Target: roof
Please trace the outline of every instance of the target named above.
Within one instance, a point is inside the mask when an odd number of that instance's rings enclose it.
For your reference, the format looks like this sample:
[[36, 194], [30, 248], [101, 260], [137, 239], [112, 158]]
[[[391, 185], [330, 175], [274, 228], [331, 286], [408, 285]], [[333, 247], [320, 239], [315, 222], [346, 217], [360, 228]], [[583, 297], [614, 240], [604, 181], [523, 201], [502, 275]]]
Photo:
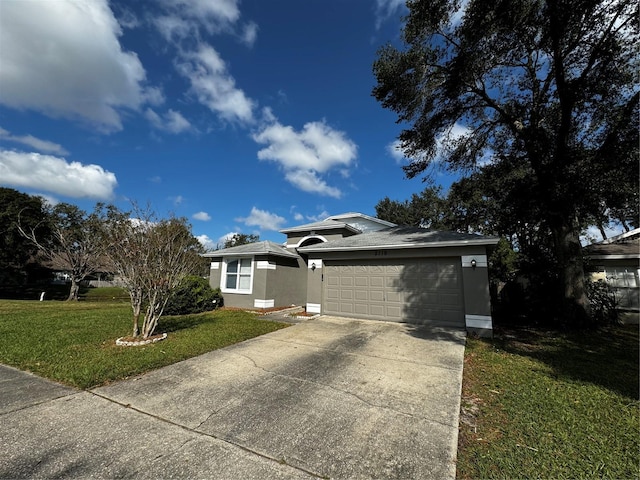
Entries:
[[308, 231], [317, 231], [333, 229], [339, 229], [341, 228], [349, 230], [355, 233], [360, 233], [360, 230], [344, 222], [340, 222], [336, 220], [328, 219], [319, 222], [315, 222], [307, 224], [287, 228], [280, 230], [280, 233], [290, 233]]
[[354, 250], [385, 249], [400, 249], [434, 247], [482, 245], [495, 245], [500, 237], [492, 237], [473, 234], [466, 234], [454, 232], [430, 230], [416, 227], [399, 226], [401, 227], [391, 227], [383, 230], [371, 232], [304, 247], [297, 249], [302, 252], [350, 251]]
[[351, 224], [356, 222], [349, 222], [344, 220], [355, 219], [360, 219], [379, 224], [383, 227], [389, 227], [396, 226], [396, 224], [360, 213], [356, 212], [350, 212], [331, 216], [321, 221], [290, 227], [280, 230], [280, 233], [290, 233], [312, 231], [317, 231], [343, 228], [355, 233], [362, 233], [362, 230]]
[[251, 243], [214, 251], [203, 254], [204, 257], [212, 258], [213, 257], [253, 255], [268, 255], [292, 258], [298, 258], [298, 255], [278, 244], [271, 241], [263, 241], [261, 242]]
[[397, 226], [397, 224], [364, 214], [357, 212], [349, 212], [347, 213], [335, 215], [328, 217], [328, 219], [337, 220], [347, 218], [362, 218], [374, 222], [381, 224], [385, 226], [390, 227]]
[[633, 238], [629, 239], [625, 238], [611, 243], [606, 243], [602, 242], [590, 245], [584, 248], [584, 253], [589, 257], [593, 259], [635, 259], [640, 259], [640, 238]]

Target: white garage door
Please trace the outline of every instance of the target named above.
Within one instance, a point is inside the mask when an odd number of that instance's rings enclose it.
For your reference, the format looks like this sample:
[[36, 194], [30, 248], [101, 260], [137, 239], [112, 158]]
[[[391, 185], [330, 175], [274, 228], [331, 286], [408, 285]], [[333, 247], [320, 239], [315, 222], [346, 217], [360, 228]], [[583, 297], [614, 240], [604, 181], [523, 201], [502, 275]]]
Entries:
[[426, 259], [384, 260], [337, 261], [328, 260], [324, 261], [323, 313], [332, 315], [345, 316], [422, 324], [443, 324], [464, 326], [464, 313], [460, 258], [446, 258]]

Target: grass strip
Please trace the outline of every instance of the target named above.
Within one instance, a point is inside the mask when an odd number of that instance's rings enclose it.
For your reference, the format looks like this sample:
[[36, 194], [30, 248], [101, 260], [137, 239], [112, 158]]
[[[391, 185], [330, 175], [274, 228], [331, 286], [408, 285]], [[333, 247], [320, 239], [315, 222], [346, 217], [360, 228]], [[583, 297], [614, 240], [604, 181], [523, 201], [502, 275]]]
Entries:
[[482, 478], [552, 478], [556, 479], [597, 478], [631, 479], [640, 477], [640, 459], [639, 346], [637, 325], [590, 332], [566, 333], [520, 329], [505, 331], [492, 340], [468, 338], [465, 359], [457, 470], [457, 477], [461, 479]]
[[255, 314], [239, 311], [219, 311], [193, 315], [161, 318], [157, 332], [168, 332], [168, 339], [154, 344], [137, 347], [121, 347], [115, 345], [115, 339], [131, 334], [131, 309], [127, 304], [99, 302], [49, 302], [0, 300], [0, 362], [75, 387], [86, 389], [145, 372], [283, 328], [288, 324], [259, 320]]

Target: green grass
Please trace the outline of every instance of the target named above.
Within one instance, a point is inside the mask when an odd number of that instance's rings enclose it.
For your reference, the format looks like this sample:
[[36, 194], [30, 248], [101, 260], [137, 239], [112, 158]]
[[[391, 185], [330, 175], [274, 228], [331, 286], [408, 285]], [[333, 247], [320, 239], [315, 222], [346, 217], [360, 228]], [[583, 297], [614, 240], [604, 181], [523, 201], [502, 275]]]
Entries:
[[240, 311], [220, 311], [187, 316], [163, 317], [156, 331], [170, 334], [166, 340], [151, 345], [139, 347], [121, 347], [114, 344], [118, 337], [130, 335], [132, 318], [130, 307], [126, 303], [79, 302], [0, 300], [0, 362], [70, 385], [85, 389], [144, 372], [283, 328], [285, 324], [256, 319], [256, 315]]
[[592, 332], [570, 333], [545, 332], [524, 329], [508, 331], [490, 341], [469, 338], [466, 347], [457, 471], [458, 478], [606, 478], [627, 479], [640, 477], [640, 443], [639, 360], [638, 326], [627, 326]]

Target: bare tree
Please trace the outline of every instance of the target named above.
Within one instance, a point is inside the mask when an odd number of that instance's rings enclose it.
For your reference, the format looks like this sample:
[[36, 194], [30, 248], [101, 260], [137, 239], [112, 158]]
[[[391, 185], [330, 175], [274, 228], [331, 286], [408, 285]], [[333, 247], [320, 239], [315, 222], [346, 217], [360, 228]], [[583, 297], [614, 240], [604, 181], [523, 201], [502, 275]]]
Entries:
[[[133, 330], [132, 335], [136, 337], [141, 335], [145, 339], [153, 335], [171, 293], [185, 276], [198, 272], [202, 246], [192, 234], [188, 222], [183, 218], [158, 219], [155, 213], [148, 207], [144, 210], [134, 205], [133, 217], [129, 217], [111, 208], [105, 237], [109, 246], [108, 251], [114, 269], [120, 276], [130, 296], [133, 313]], [[144, 318], [140, 327], [139, 320], [143, 307], [145, 311]]]
[[48, 208], [43, 222], [49, 223], [48, 230], [51, 236], [43, 237], [39, 234], [41, 225], [27, 226], [18, 217], [18, 228], [20, 233], [30, 242], [37, 247], [40, 254], [51, 268], [66, 272], [70, 275], [71, 285], [68, 301], [78, 300], [79, 286], [82, 281], [90, 275], [103, 271], [106, 267], [105, 251], [101, 234], [104, 219], [102, 215], [103, 205], [98, 203], [93, 213], [88, 214], [74, 205], [63, 203]]

